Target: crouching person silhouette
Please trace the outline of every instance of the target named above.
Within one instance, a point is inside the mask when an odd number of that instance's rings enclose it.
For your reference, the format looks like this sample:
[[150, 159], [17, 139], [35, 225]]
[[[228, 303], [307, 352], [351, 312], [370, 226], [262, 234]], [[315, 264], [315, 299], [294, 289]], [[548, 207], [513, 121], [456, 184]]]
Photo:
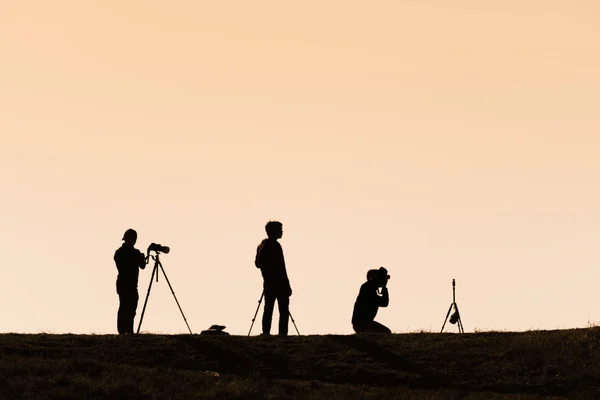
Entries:
[[262, 321], [262, 335], [270, 335], [273, 311], [275, 302], [277, 300], [279, 311], [279, 336], [287, 336], [288, 332], [289, 312], [289, 299], [292, 294], [292, 291], [286, 270], [283, 252], [281, 245], [278, 241], [282, 236], [283, 232], [281, 223], [277, 221], [270, 221], [265, 226], [266, 232], [268, 237], [261, 242], [257, 249], [255, 261], [255, 266], [260, 269], [264, 281], [263, 286], [265, 303]]
[[[389, 297], [388, 290], [386, 286], [389, 279], [386, 268], [381, 267], [379, 270], [374, 269], [367, 271], [367, 281], [361, 286], [360, 291], [355, 303], [352, 318], [352, 324], [356, 333], [370, 332], [375, 333], [391, 333], [390, 329], [374, 320], [377, 314], [379, 307], [387, 307], [389, 303]], [[381, 294], [377, 291], [381, 287]]]
[[137, 240], [137, 231], [128, 228], [123, 237], [124, 244], [114, 253], [114, 259], [118, 272], [116, 287], [120, 302], [118, 311], [117, 322], [117, 326], [119, 334], [134, 333], [134, 320], [138, 303], [138, 286], [139, 268], [144, 269], [146, 265], [144, 254], [134, 247]]

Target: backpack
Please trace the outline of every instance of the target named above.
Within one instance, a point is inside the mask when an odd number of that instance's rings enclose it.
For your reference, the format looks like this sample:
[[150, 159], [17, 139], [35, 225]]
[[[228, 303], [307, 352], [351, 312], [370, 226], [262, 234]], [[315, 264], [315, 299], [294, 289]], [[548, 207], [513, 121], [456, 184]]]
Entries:
[[209, 329], [201, 331], [200, 335], [229, 335], [229, 333], [228, 333], [223, 330], [227, 327], [226, 326], [216, 325], [212, 325]]

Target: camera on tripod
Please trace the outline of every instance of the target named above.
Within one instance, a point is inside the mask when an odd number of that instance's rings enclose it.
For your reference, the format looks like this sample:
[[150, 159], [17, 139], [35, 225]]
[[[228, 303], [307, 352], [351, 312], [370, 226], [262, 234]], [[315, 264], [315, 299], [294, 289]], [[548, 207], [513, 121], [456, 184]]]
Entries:
[[[159, 272], [162, 272], [167, 283], [175, 300], [190, 334], [192, 334], [192, 331], [182, 310], [178, 300], [161, 263], [159, 255], [161, 253], [169, 253], [170, 249], [168, 246], [162, 246], [161, 244], [151, 243], [148, 247], [147, 251], [146, 262], [148, 262], [149, 257], [152, 257], [154, 264], [147, 293], [142, 310], [137, 330], [139, 334], [141, 327], [151, 289], [156, 276], [156, 283], [158, 281]], [[156, 255], [149, 256], [150, 251], [155, 251]]]
[[167, 246], [162, 246], [161, 244], [151, 243], [148, 247], [147, 252], [155, 251], [158, 253], [163, 253], [167, 254], [170, 252], [170, 248]]

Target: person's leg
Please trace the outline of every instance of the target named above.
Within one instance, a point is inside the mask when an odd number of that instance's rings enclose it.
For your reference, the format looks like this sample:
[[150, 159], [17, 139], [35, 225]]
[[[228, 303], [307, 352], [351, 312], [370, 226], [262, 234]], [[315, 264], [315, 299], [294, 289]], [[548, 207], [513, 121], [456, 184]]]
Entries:
[[137, 290], [136, 291], [131, 293], [130, 303], [129, 306], [130, 306], [128, 318], [128, 323], [127, 327], [128, 329], [128, 333], [134, 333], [134, 319], [136, 314], [139, 298], [139, 296]]
[[281, 295], [277, 297], [279, 313], [279, 336], [288, 336], [289, 314], [289, 296], [285, 295]]
[[263, 335], [270, 335], [272, 317], [276, 296], [271, 295], [265, 293], [264, 298], [265, 303], [262, 321], [262, 327]]
[[117, 316], [117, 329], [119, 334], [123, 334], [127, 333], [128, 306], [129, 304], [128, 299], [127, 292], [120, 284], [117, 280], [116, 286], [116, 290], [119, 297], [119, 306]]
[[356, 333], [391, 333], [391, 330], [383, 325], [375, 321], [366, 321], [368, 322], [354, 323], [353, 327]]
[[127, 302], [126, 297], [123, 293], [119, 293], [119, 306], [117, 318], [117, 324], [118, 334], [122, 334], [126, 333], [126, 328], [125, 324], [126, 318], [126, 306], [127, 308], [126, 300]]
[[120, 334], [133, 333], [134, 319], [136, 312], [138, 301], [138, 295], [137, 291], [133, 290], [120, 290], [119, 296], [120, 298], [120, 304], [118, 316], [118, 330]]
[[356, 333], [360, 333], [365, 332], [365, 325], [360, 323], [356, 323], [352, 325], [355, 332]]
[[391, 332], [391, 330], [385, 326], [375, 321], [373, 321], [371, 327], [371, 331], [377, 333], [386, 333], [390, 334]]

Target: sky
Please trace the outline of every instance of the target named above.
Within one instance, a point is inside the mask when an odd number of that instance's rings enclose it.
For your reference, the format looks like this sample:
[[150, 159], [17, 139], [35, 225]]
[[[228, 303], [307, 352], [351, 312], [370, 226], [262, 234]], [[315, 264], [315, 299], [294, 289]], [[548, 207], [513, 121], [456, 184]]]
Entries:
[[[247, 335], [261, 294], [263, 278], [253, 264], [257, 244], [265, 237], [264, 226], [271, 219], [283, 222], [282, 244], [293, 291], [289, 307], [301, 334], [351, 334], [351, 309], [368, 269], [384, 266], [390, 271], [390, 306], [380, 310], [376, 319], [396, 332], [439, 331], [452, 299], [451, 279], [456, 279], [458, 303], [466, 331], [550, 329], [584, 327], [600, 323], [600, 157], [600, 26], [598, 1], [507, 0], [499, 3], [471, 0], [275, 1], [107, 0], [102, 2], [22, 0], [0, 2], [0, 243], [2, 258], [0, 289], [0, 332], [116, 334], [116, 269], [112, 257], [126, 228], [136, 228], [141, 251], [154, 241], [172, 248], [160, 259], [194, 334], [217, 323], [233, 334]], [[150, 295], [141, 331], [157, 333], [184, 333], [188, 330], [162, 275]], [[140, 315], [153, 264], [139, 274]], [[252, 334], [260, 333], [260, 312]]]

